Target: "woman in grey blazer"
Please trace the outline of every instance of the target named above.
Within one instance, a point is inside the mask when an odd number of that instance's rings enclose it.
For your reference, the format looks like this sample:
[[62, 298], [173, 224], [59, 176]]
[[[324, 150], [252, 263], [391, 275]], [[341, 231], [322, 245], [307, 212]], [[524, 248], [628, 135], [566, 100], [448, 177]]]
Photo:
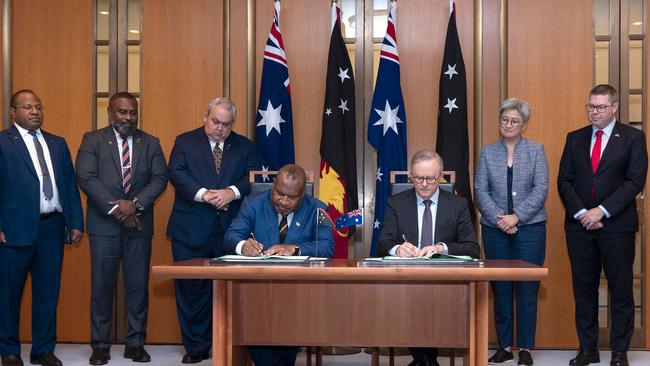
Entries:
[[[542, 266], [545, 256], [547, 215], [544, 205], [548, 190], [548, 165], [543, 146], [522, 137], [530, 116], [530, 106], [526, 101], [514, 98], [505, 101], [501, 104], [499, 121], [501, 140], [482, 148], [475, 179], [475, 195], [480, 212], [483, 241], [487, 259], [520, 259]], [[519, 349], [519, 365], [533, 365], [530, 350], [534, 345], [539, 281], [492, 281], [496, 329], [499, 340], [500, 348], [489, 360], [489, 364], [499, 364], [513, 359], [514, 301], [516, 300], [517, 345]]]

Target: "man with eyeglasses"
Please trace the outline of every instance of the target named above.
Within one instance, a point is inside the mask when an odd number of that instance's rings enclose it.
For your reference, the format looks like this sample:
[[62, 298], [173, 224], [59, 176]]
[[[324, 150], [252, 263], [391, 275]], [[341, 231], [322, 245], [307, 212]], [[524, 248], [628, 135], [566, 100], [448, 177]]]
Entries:
[[[428, 150], [420, 150], [412, 157], [410, 175], [414, 188], [405, 191], [389, 197], [382, 229], [378, 243], [378, 255], [383, 256], [390, 255], [404, 257], [426, 256], [433, 253], [440, 253], [456, 255], [468, 255], [477, 259], [480, 255], [480, 250], [471, 218], [467, 200], [439, 188], [439, 182], [443, 169], [443, 159], [435, 152]], [[414, 360], [410, 365], [415, 366], [437, 366], [437, 348], [409, 348]]]
[[24, 89], [14, 93], [10, 101], [10, 112], [15, 124], [0, 133], [0, 221], [0, 353], [3, 366], [23, 366], [19, 336], [20, 305], [27, 275], [31, 274], [32, 294], [32, 325], [30, 363], [48, 366], [59, 366], [63, 363], [53, 354], [56, 343], [56, 316], [64, 249], [64, 242], [75, 243], [81, 239], [83, 227], [83, 213], [73, 165], [68, 147], [64, 139], [46, 132], [42, 129], [43, 109], [40, 98], [32, 91]]
[[580, 344], [578, 354], [568, 365], [581, 366], [601, 361], [597, 347], [599, 329], [598, 318], [598, 292], [601, 270], [604, 270], [610, 292], [610, 312], [611, 316], [610, 343], [612, 354], [610, 366], [628, 366], [627, 351], [634, 329], [633, 266], [635, 251], [635, 237], [638, 230], [638, 220], [636, 198], [643, 188], [646, 180], [647, 162], [646, 140], [643, 131], [617, 121], [615, 116], [618, 110], [618, 94], [615, 88], [609, 85], [597, 85], [590, 91], [589, 102], [586, 106], [587, 116], [592, 125], [568, 133], [560, 164], [558, 176], [558, 190], [566, 210], [565, 221], [566, 238], [572, 271], [576, 326]]

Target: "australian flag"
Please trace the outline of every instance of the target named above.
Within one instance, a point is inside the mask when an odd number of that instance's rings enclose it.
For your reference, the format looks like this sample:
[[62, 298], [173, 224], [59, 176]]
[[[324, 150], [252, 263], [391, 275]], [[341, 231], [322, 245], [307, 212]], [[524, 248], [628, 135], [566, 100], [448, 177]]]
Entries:
[[256, 143], [257, 156], [263, 170], [277, 170], [284, 165], [295, 162], [292, 119], [292, 111], [288, 67], [280, 26], [280, 1], [275, 1], [274, 17], [265, 48], [261, 80], [258, 110], [257, 112]]
[[354, 226], [363, 224], [363, 209], [356, 209], [351, 211], [344, 214], [340, 217], [334, 221], [336, 229], [339, 230], [346, 227]]
[[[465, 197], [469, 203], [469, 207], [473, 207], [469, 179], [469, 158], [467, 101], [466, 72], [457, 31], [455, 5], [454, 1], [450, 0], [450, 13], [439, 85], [439, 106], [436, 149], [443, 159], [445, 170], [456, 171], [456, 181], [454, 185], [455, 194]], [[474, 211], [470, 210], [473, 218]]]
[[386, 206], [390, 191], [390, 184], [389, 179], [391, 171], [407, 171], [407, 149], [405, 108], [400, 83], [400, 66], [397, 45], [395, 22], [396, 2], [391, 1], [386, 33], [381, 47], [379, 67], [370, 113], [368, 129], [368, 141], [377, 150], [377, 164], [375, 202], [375, 216], [373, 222], [373, 228], [372, 243], [370, 255], [375, 257], [377, 248], [377, 242], [380, 234]]

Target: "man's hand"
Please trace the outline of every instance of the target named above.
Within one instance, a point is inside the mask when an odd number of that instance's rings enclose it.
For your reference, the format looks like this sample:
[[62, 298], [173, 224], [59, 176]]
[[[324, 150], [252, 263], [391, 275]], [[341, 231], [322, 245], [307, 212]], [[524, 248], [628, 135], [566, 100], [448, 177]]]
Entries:
[[143, 229], [141, 227], [139, 218], [140, 214], [138, 213], [128, 217], [124, 220], [122, 221], [122, 225], [126, 228], [130, 229], [132, 228], [136, 228], [139, 230]]
[[[70, 237], [69, 238], [71, 243], [77, 243], [81, 240], [82, 234], [81, 230], [77, 229], [72, 229], [69, 234]], [[1, 233], [0, 236], [2, 235]]]
[[230, 202], [234, 200], [235, 194], [231, 189], [227, 188], [225, 189], [213, 190], [209, 190], [205, 193], [203, 197], [204, 201], [210, 204], [216, 208], [220, 210], [227, 210]]
[[517, 215], [513, 213], [514, 214], [504, 215], [498, 215], [499, 220], [497, 222], [497, 227], [501, 230], [505, 232], [507, 232], [517, 225], [519, 221], [519, 219]]
[[397, 250], [396, 251], [396, 255], [400, 257], [414, 257], [418, 256], [418, 253], [419, 249], [411, 243], [406, 241], [405, 242], [398, 246]]
[[268, 256], [272, 255], [276, 255], [291, 256], [295, 253], [295, 248], [291, 245], [280, 244], [276, 244], [276, 245], [271, 246], [264, 254]]
[[585, 229], [590, 230], [594, 230], [602, 228], [602, 224], [601, 221], [604, 216], [604, 213], [599, 207], [595, 207], [587, 211], [582, 214], [577, 218]]
[[246, 240], [242, 246], [241, 250], [243, 255], [246, 256], [250, 256], [254, 257], [263, 255], [263, 245], [255, 240], [251, 238], [250, 238]]
[[119, 199], [114, 201], [108, 202], [117, 206], [111, 214], [116, 220], [121, 223], [136, 212], [136, 208], [134, 202], [130, 200]]
[[0, 231], [0, 243], [2, 244], [6, 243], [6, 239], [5, 235], [3, 231]]
[[417, 256], [422, 257], [427, 257], [431, 255], [431, 254], [442, 253], [444, 249], [443, 245], [439, 243], [436, 243], [438, 244], [423, 247], [418, 251]]

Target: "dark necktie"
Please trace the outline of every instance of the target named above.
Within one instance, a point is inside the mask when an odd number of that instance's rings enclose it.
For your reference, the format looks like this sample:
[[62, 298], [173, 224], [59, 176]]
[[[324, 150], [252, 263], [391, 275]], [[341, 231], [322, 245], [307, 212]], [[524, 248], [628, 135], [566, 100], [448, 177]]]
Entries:
[[128, 141], [128, 136], [119, 135], [122, 140], [121, 158], [122, 166], [122, 173], [123, 177], [122, 186], [125, 193], [128, 193], [131, 188], [132, 173], [131, 166], [131, 159]]
[[422, 221], [421, 240], [421, 248], [432, 245], [433, 239], [432, 216], [431, 208], [432, 200], [424, 200], [423, 202], [425, 205]]
[[288, 229], [288, 223], [287, 216], [282, 216], [282, 218], [279, 225], [279, 235], [280, 243], [285, 243], [285, 241]]
[[29, 131], [28, 133], [33, 136], [33, 141], [35, 146], [40, 167], [43, 180], [43, 192], [46, 199], [48, 200], [52, 199], [53, 195], [53, 186], [49, 171], [46, 162], [42, 146], [37, 137], [37, 131]]
[[219, 143], [216, 143], [214, 148], [213, 149], [213, 157], [216, 170], [217, 174], [221, 173], [220, 172], [222, 157], [222, 150]]

